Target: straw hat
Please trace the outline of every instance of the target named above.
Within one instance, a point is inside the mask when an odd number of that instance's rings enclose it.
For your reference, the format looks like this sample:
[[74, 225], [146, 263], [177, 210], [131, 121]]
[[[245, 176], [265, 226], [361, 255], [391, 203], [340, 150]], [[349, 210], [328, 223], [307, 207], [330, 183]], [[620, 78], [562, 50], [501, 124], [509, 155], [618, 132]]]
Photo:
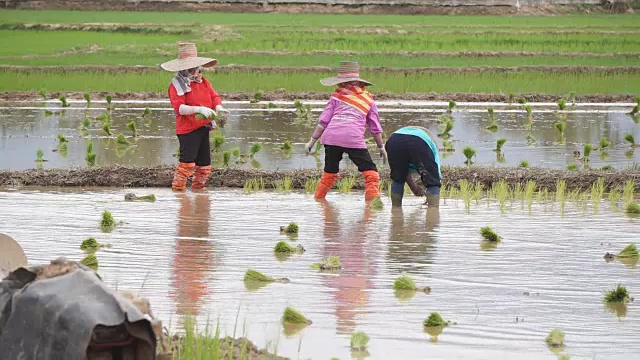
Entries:
[[195, 43], [179, 43], [178, 58], [164, 63], [160, 65], [166, 71], [176, 72], [201, 66], [206, 67], [211, 67], [217, 65], [217, 59], [198, 57], [197, 54], [197, 49]]
[[364, 83], [369, 86], [373, 84], [359, 77], [359, 62], [341, 61], [338, 71], [338, 76], [323, 79], [320, 81], [322, 85], [327, 86], [334, 86], [344, 82], [357, 81]]
[[18, 268], [27, 266], [27, 260], [23, 250], [19, 244], [12, 238], [4, 234], [0, 234], [0, 280], [10, 273], [12, 271]]

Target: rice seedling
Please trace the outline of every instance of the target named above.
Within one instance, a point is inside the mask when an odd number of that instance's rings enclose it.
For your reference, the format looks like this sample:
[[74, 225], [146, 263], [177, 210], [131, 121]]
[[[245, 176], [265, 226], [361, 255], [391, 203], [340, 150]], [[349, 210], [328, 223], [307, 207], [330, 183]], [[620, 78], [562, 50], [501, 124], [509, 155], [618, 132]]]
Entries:
[[264, 95], [264, 91], [260, 90], [256, 92], [253, 97], [250, 101], [250, 103], [258, 103], [263, 99]]
[[445, 121], [442, 127], [442, 133], [438, 134], [438, 137], [445, 138], [443, 139], [448, 139], [452, 136], [450, 133], [450, 132], [453, 128], [454, 124], [454, 122], [450, 120], [446, 120], [448, 121]]
[[152, 114], [152, 110], [149, 108], [145, 108], [142, 115], [142, 118], [146, 118], [145, 117]]
[[515, 98], [515, 94], [513, 93], [509, 93], [508, 96], [508, 103], [511, 104], [514, 102]]
[[449, 100], [448, 104], [448, 108], [447, 113], [451, 114], [453, 109], [456, 105], [456, 102], [452, 100]]
[[106, 136], [111, 136], [114, 134], [111, 132], [110, 125], [108, 124], [104, 124], [102, 130], [108, 135]]
[[566, 123], [563, 121], [559, 121], [555, 123], [554, 122], [554, 126], [557, 130], [560, 136], [562, 143], [564, 140], [566, 127]]
[[499, 202], [500, 210], [504, 212], [506, 201], [509, 196], [509, 186], [505, 180], [500, 180], [500, 181], [493, 183], [491, 191]]
[[304, 185], [305, 193], [315, 193], [316, 190], [320, 180], [319, 178], [307, 178]]
[[583, 149], [583, 156], [580, 160], [584, 162], [587, 163], [590, 161], [590, 156], [592, 149], [593, 151], [593, 147], [591, 144], [587, 143], [588, 144], [584, 144]]
[[354, 176], [347, 176], [339, 179], [336, 185], [340, 193], [347, 193], [351, 191], [354, 185], [356, 180]]
[[635, 139], [632, 133], [628, 133], [624, 135], [624, 140], [630, 143], [630, 146], [633, 148], [640, 147], [640, 144], [635, 143]]
[[369, 205], [371, 209], [376, 210], [382, 210], [384, 205], [380, 197], [378, 197], [373, 200], [372, 201], [370, 205]]
[[619, 258], [638, 258], [639, 254], [637, 248], [635, 244], [629, 244], [629, 245], [619, 252], [617, 256]]
[[451, 142], [447, 140], [443, 140], [443, 147], [441, 150], [441, 151], [448, 152], [454, 152], [455, 150], [454, 144]]
[[287, 242], [283, 241], [279, 241], [275, 246], [274, 248], [274, 252], [277, 253], [290, 253], [288, 254], [295, 253], [301, 254], [305, 251], [304, 249], [300, 244], [295, 247], [290, 246]]
[[286, 226], [282, 226], [280, 227], [280, 231], [281, 233], [292, 234], [297, 234], [299, 229], [298, 225], [296, 223], [292, 222]]
[[526, 114], [527, 112], [527, 116], [530, 120], [532, 117], [532, 109], [530, 105], [526, 105], [525, 108]]
[[490, 242], [501, 242], [502, 239], [489, 227], [483, 227], [480, 231], [480, 233], [484, 240]]
[[95, 252], [103, 246], [95, 240], [97, 239], [91, 237], [84, 240], [83, 241], [80, 246], [80, 249], [86, 252], [91, 253]]
[[127, 127], [132, 133], [133, 138], [137, 138], [138, 137], [137, 128], [135, 121], [132, 121], [127, 124]]
[[287, 141], [284, 142], [280, 149], [284, 151], [292, 151], [293, 148], [291, 142], [287, 140]]
[[570, 164], [567, 166], [567, 170], [572, 171], [576, 171], [577, 169], [577, 165], [575, 164]]
[[506, 143], [507, 139], [505, 138], [501, 138], [496, 141], [496, 149], [495, 147], [494, 151], [500, 153], [502, 152], [502, 146]]
[[232, 155], [236, 158], [238, 158], [240, 155], [240, 149], [237, 147], [236, 147], [232, 149]]
[[418, 288], [412, 278], [407, 275], [402, 275], [395, 280], [393, 284], [393, 290], [398, 291], [412, 291], [410, 292], [420, 291], [429, 294], [431, 291], [430, 287]]
[[313, 323], [302, 314], [294, 309], [290, 307], [287, 307], [284, 312], [282, 318], [282, 322], [284, 323], [297, 324], [304, 324], [309, 325]]
[[532, 180], [530, 180], [526, 183], [524, 191], [524, 199], [527, 200], [528, 209], [531, 210], [532, 205], [533, 201], [533, 195], [535, 191], [536, 187], [536, 182]]
[[90, 93], [85, 93], [84, 92], [83, 97], [87, 104], [87, 108], [91, 107], [91, 100]]
[[423, 322], [423, 326], [426, 328], [427, 327], [444, 327], [448, 326], [450, 322], [443, 320], [443, 319], [440, 314], [436, 312], [432, 312], [427, 319]]
[[83, 265], [95, 271], [99, 270], [98, 269], [98, 261], [96, 256], [94, 253], [90, 254], [89, 254], [83, 258], [80, 262]]
[[634, 200], [635, 184], [634, 180], [626, 180], [624, 184], [623, 193], [622, 197], [623, 201], [627, 203], [635, 201]]
[[67, 101], [65, 96], [60, 96], [60, 98], [59, 99], [62, 104], [62, 106], [63, 108], [70, 107], [70, 105]]
[[59, 144], [60, 145], [68, 143], [68, 141], [65, 136], [59, 133], [57, 136], [57, 137]]
[[257, 288], [250, 285], [255, 285], [255, 283], [270, 283], [274, 282], [283, 283], [288, 283], [291, 281], [286, 278], [274, 278], [252, 269], [248, 269], [245, 274], [243, 280], [245, 284], [250, 283], [248, 288]]
[[340, 258], [337, 256], [329, 256], [324, 262], [320, 263], [315, 263], [311, 265], [312, 268], [317, 270], [324, 271], [337, 271], [342, 269]]
[[39, 91], [39, 95], [43, 98], [41, 99], [46, 100], [48, 98], [48, 94], [47, 94], [46, 90], [42, 89]]
[[350, 347], [352, 351], [362, 351], [366, 350], [366, 347], [369, 341], [369, 337], [366, 333], [362, 332], [356, 332], [351, 335], [350, 343]]
[[640, 111], [640, 105], [636, 104], [628, 114], [629, 115], [633, 116], [637, 115]]
[[627, 214], [636, 215], [640, 214], [640, 204], [633, 202], [628, 202], [626, 206], [625, 211]]
[[229, 167], [230, 165], [231, 156], [231, 152], [227, 151], [224, 151], [223, 154], [223, 164], [225, 167]]
[[110, 232], [116, 227], [116, 223], [112, 215], [108, 210], [104, 210], [103, 214], [101, 219], [100, 226], [103, 232]]
[[463, 149], [463, 153], [466, 159], [465, 164], [469, 166], [472, 164], [473, 164], [472, 158], [476, 155], [476, 150], [468, 146], [467, 146]]
[[469, 181], [465, 179], [462, 179], [458, 181], [459, 187], [459, 196], [463, 199], [467, 213], [470, 211], [470, 207], [471, 199], [473, 195], [472, 191], [472, 187], [473, 187]]
[[611, 304], [612, 303], [619, 303], [624, 304], [630, 301], [630, 297], [628, 292], [625, 287], [618, 284], [614, 289], [606, 292], [604, 298], [605, 303]]
[[122, 133], [120, 133], [116, 138], [116, 143], [120, 145], [130, 145], [130, 143]]
[[545, 340], [545, 341], [549, 347], [563, 347], [564, 345], [564, 334], [561, 330], [557, 329], [553, 329], [548, 335]]
[[85, 158], [86, 162], [89, 167], [95, 166], [96, 160], [96, 153], [88, 153]]
[[573, 107], [574, 106], [576, 105], [577, 97], [577, 93], [575, 91], [571, 91], [573, 92], [570, 92], [569, 98], [572, 103]]
[[528, 144], [531, 145], [535, 143], [536, 141], [535, 137], [530, 134], [528, 134], [526, 138]]
[[218, 131], [213, 131], [211, 134], [211, 141], [210, 139], [212, 150], [217, 152], [221, 150], [222, 146], [226, 140], [224, 135]]
[[255, 143], [251, 146], [250, 151], [250, 157], [253, 158], [257, 152], [258, 153], [262, 148], [262, 144], [260, 143]]
[[609, 147], [611, 143], [606, 137], [602, 137], [600, 140], [599, 145], [599, 149], [600, 151], [604, 151], [607, 147]]
[[267, 108], [270, 109], [274, 109], [278, 108], [278, 105], [275, 104], [270, 102], [269, 104], [268, 102]]
[[90, 119], [85, 117], [82, 123], [81, 127], [85, 129], [89, 128], [91, 126], [91, 122]]
[[107, 111], [109, 111], [113, 109], [112, 106], [112, 97], [111, 95], [107, 95], [106, 97], [107, 107]]
[[98, 121], [99, 121], [106, 125], [108, 124], [109, 126], [111, 123], [111, 117], [109, 113], [107, 112], [103, 112], [94, 119]]
[[137, 201], [150, 202], [154, 202], [157, 200], [154, 194], [150, 194], [142, 196], [138, 196], [132, 193], [127, 193], [125, 196], [125, 201]]
[[565, 110], [566, 106], [566, 100], [563, 98], [562, 98], [558, 100], [558, 107], [560, 111]]
[[518, 101], [519, 104], [523, 104], [523, 105], [527, 103], [527, 100], [523, 97], [521, 97]]
[[498, 128], [498, 125], [496, 123], [492, 123], [485, 128], [485, 129], [493, 133], [497, 132]]
[[617, 210], [619, 200], [621, 199], [621, 195], [620, 192], [614, 189], [612, 189], [609, 193], [609, 200], [611, 208], [615, 210], [616, 208]]
[[529, 166], [529, 165], [528, 161], [524, 160], [523, 159], [520, 163], [520, 167], [524, 168], [528, 168]]
[[492, 123], [495, 122], [494, 109], [491, 107], [490, 106], [487, 110], [487, 111], [489, 115], [490, 120]]
[[37, 149], [36, 154], [36, 158], [35, 162], [40, 163], [46, 161], [44, 158], [44, 151], [41, 149]]

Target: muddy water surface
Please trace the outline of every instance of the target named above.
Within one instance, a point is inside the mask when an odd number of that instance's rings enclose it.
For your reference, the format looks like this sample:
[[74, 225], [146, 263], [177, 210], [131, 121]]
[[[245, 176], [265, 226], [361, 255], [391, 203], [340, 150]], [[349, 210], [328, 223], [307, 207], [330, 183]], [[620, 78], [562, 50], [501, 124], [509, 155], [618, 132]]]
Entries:
[[[567, 203], [563, 216], [555, 205], [535, 205], [530, 211], [516, 203], [502, 213], [496, 204], [474, 203], [468, 215], [461, 201], [443, 200], [439, 212], [423, 209], [418, 198], [406, 198], [403, 210], [393, 212], [387, 204], [381, 212], [365, 209], [362, 193], [343, 194], [331, 193], [326, 203], [317, 203], [311, 196], [299, 193], [279, 194], [267, 192], [244, 195], [241, 190], [215, 189], [205, 193], [175, 194], [165, 189], [152, 189], [159, 200], [155, 203], [125, 203], [123, 195], [131, 190], [140, 195], [147, 193], [147, 189], [27, 190], [3, 190], [0, 194], [0, 231], [17, 239], [25, 250], [31, 264], [46, 262], [54, 256], [81, 259], [80, 242], [90, 236], [113, 247], [98, 252], [99, 272], [106, 282], [121, 289], [134, 289], [151, 299], [155, 313], [176, 330], [186, 315], [197, 315], [200, 325], [219, 320], [223, 332], [231, 333], [237, 323], [237, 333], [246, 335], [260, 346], [278, 346], [278, 353], [294, 358], [327, 359], [333, 357], [350, 358], [349, 335], [355, 331], [365, 331], [371, 338], [368, 349], [372, 359], [556, 359], [543, 340], [551, 328], [562, 328], [566, 334], [564, 353], [575, 359], [632, 359], [640, 352], [640, 312], [637, 301], [628, 305], [625, 313], [614, 314], [602, 304], [603, 292], [621, 282], [637, 299], [640, 293], [640, 279], [637, 264], [607, 263], [602, 258], [605, 252], [616, 252], [639, 237], [640, 218], [631, 218], [603, 203], [597, 212]], [[277, 260], [272, 249], [276, 242], [287, 238], [278, 229], [292, 220], [301, 226], [296, 242], [308, 250], [303, 255]], [[294, 336], [285, 336], [279, 321], [285, 306], [293, 306], [312, 320], [313, 324]], [[391, 289], [393, 279], [404, 272], [412, 275], [418, 285], [431, 287], [431, 294], [418, 293], [410, 299], [398, 300]], [[247, 268], [253, 268], [272, 276], [291, 278], [290, 284], [272, 284], [250, 292], [241, 280]], [[422, 321], [434, 310], [454, 323], [435, 339], [423, 332]], [[329, 255], [340, 255], [344, 269], [340, 274], [321, 274], [309, 267]], [[478, 229], [489, 224], [504, 239], [495, 249], [481, 246]], [[109, 209], [121, 224], [111, 233], [102, 233], [98, 227], [102, 210]]]
[[[561, 115], [556, 113], [554, 104], [533, 104], [533, 125], [531, 131], [525, 129], [527, 117], [522, 108], [500, 104], [461, 104], [453, 114], [455, 121], [451, 139], [457, 151], [444, 154], [443, 165], [462, 165], [465, 160], [461, 150], [467, 145], [477, 150], [475, 164], [491, 166], [517, 166], [526, 159], [532, 167], [564, 168], [569, 164], [584, 165], [573, 155], [576, 150], [581, 152], [585, 143], [591, 143], [597, 149], [601, 137], [607, 137], [612, 145], [604, 152], [594, 151], [591, 155], [590, 167], [610, 165], [616, 168], [624, 168], [640, 160], [640, 151], [633, 152], [623, 138], [629, 132], [640, 142], [640, 126], [624, 113], [631, 109], [631, 104], [602, 104], [582, 105]], [[146, 166], [176, 163], [175, 154], [178, 144], [175, 134], [174, 115], [167, 102], [135, 103], [117, 103], [112, 115], [113, 121], [111, 128], [114, 134], [132, 135], [125, 125], [132, 120], [136, 122], [140, 137], [136, 140], [129, 138], [135, 146], [116, 145], [115, 138], [106, 136], [99, 121], [92, 121], [92, 125], [84, 137], [79, 128], [85, 117], [96, 117], [104, 111], [104, 104], [96, 102], [91, 110], [86, 110], [83, 103], [73, 103], [71, 108], [62, 109], [57, 101], [45, 103], [23, 103], [0, 107], [0, 169], [20, 170], [36, 168], [36, 151], [42, 148], [46, 162], [39, 164], [45, 168], [57, 168], [85, 166], [86, 144], [93, 141], [98, 165], [116, 164]], [[316, 157], [304, 155], [303, 147], [312, 132], [312, 120], [307, 125], [296, 119], [291, 103], [277, 103], [280, 108], [267, 110], [264, 103], [254, 105], [236, 102], [227, 104], [232, 111], [229, 123], [222, 132], [226, 138], [222, 151], [229, 151], [237, 147], [246, 154], [253, 143], [260, 142], [264, 147], [255, 157], [254, 161], [234, 166], [272, 169], [322, 168], [323, 155]], [[440, 133], [438, 118], [447, 106], [440, 103], [389, 101], [380, 104], [381, 116], [385, 132], [390, 133], [405, 125], [421, 125]], [[558, 132], [553, 125], [562, 115], [566, 115], [567, 126], [565, 141], [561, 144]], [[493, 105], [499, 130], [494, 134], [484, 129], [491, 123], [486, 109]], [[57, 134], [63, 134], [69, 141], [66, 152], [57, 150]], [[493, 151], [497, 139], [507, 138], [501, 158]], [[312, 119], [316, 119], [322, 106], [322, 102], [312, 102]], [[285, 152], [280, 149], [284, 141], [291, 141], [294, 148], [292, 152]], [[153, 108], [153, 114], [143, 120], [141, 115], [145, 107]], [[221, 166], [222, 152], [214, 153], [214, 165]], [[535, 143], [529, 143], [526, 135], [533, 135]], [[45, 116], [45, 107], [56, 113]], [[377, 152], [373, 152], [378, 161]]]

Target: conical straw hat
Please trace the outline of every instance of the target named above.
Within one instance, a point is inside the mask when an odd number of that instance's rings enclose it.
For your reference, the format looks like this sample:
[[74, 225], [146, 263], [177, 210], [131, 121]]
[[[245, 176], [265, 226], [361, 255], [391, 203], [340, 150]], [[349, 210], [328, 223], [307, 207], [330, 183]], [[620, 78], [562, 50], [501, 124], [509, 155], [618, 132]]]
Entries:
[[201, 66], [206, 67], [211, 67], [216, 65], [217, 61], [216, 59], [200, 57], [197, 56], [197, 49], [195, 43], [179, 43], [178, 58], [161, 64], [162, 68], [167, 71], [176, 72]]
[[0, 233], [0, 280], [12, 271], [16, 270], [18, 268], [27, 266], [27, 260], [23, 250], [19, 244], [15, 240], [8, 236]]
[[322, 85], [327, 86], [334, 86], [344, 82], [357, 81], [364, 83], [369, 86], [373, 84], [366, 80], [360, 78], [359, 73], [359, 62], [341, 61], [338, 71], [338, 76], [323, 79], [320, 81]]

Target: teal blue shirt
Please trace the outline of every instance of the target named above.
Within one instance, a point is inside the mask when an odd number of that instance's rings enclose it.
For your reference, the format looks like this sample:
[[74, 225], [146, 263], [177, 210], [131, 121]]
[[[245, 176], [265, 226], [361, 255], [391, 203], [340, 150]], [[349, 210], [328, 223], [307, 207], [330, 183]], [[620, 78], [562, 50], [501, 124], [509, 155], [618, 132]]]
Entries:
[[[428, 135], [426, 132], [421, 129], [417, 128], [407, 127], [402, 127], [393, 133], [402, 134], [416, 136], [422, 139], [430, 148], [434, 155], [434, 158], [437, 165], [439, 178], [442, 178], [440, 168], [440, 162], [439, 153], [436, 145]], [[409, 171], [413, 173], [417, 173], [417, 168], [414, 164], [410, 164]]]

